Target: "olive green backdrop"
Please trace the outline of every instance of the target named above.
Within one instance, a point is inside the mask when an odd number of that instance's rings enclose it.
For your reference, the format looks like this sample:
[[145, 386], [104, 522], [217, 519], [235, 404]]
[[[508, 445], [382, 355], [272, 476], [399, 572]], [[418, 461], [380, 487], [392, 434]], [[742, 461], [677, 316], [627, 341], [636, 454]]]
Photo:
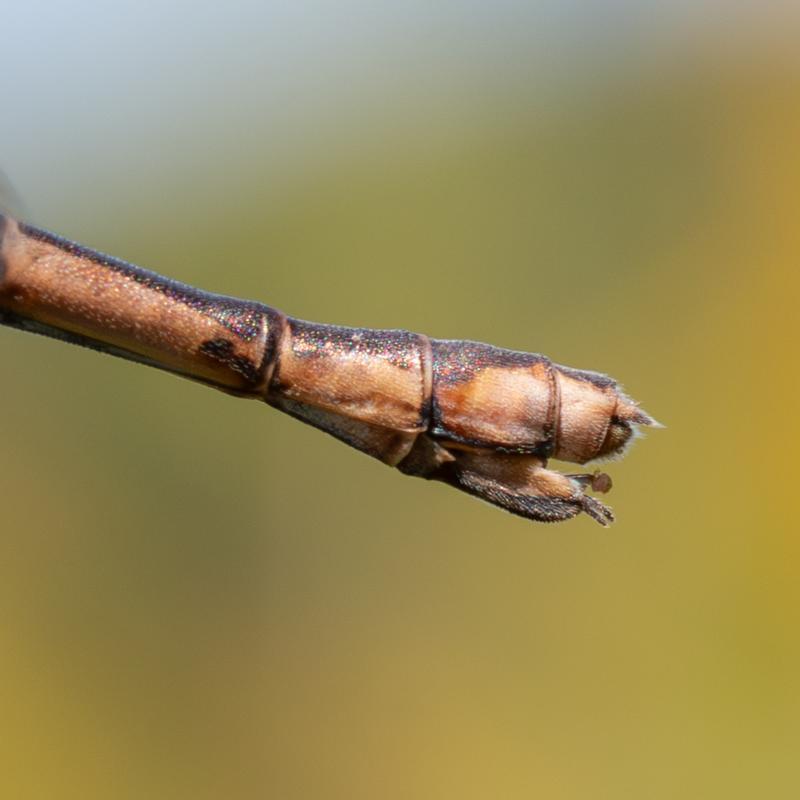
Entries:
[[605, 531], [586, 518], [550, 527], [523, 521], [440, 485], [409, 479], [256, 402], [242, 401], [143, 367], [5, 329], [0, 330], [0, 726], [0, 792], [7, 797], [143, 798], [795, 798], [800, 790], [800, 595], [797, 515], [800, 63], [793, 58], [799, 29], [791, 15], [711, 2], [692, 12], [603, 3], [529, 8], [513, 3], [365, 9], [348, 2], [219, 9], [122, 5], [112, 13], [85, 2], [10, 11], [11, 43], [0, 56], [5, 106], [0, 158], [36, 223], [206, 289], [267, 301], [298, 317], [345, 324], [398, 327], [545, 353], [562, 363], [611, 373], [664, 424], [609, 468], [618, 523]]

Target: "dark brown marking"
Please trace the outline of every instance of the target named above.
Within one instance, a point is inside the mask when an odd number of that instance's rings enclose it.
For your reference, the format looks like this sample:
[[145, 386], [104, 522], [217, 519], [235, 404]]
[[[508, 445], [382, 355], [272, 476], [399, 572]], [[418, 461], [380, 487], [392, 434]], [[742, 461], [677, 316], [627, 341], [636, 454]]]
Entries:
[[617, 381], [602, 373], [592, 371], [575, 369], [558, 364], [553, 364], [554, 368], [563, 374], [573, 379], [587, 382], [601, 389], [612, 388], [617, 388]]
[[364, 328], [355, 328], [315, 323], [289, 318], [289, 324], [292, 336], [292, 349], [295, 356], [301, 358], [324, 357], [341, 354], [349, 354], [372, 358], [382, 358], [394, 366], [407, 370], [415, 366], [419, 360], [420, 335], [404, 330], [380, 330]]
[[456, 457], [427, 434], [419, 434], [415, 439], [413, 445], [405, 457], [396, 465], [399, 471], [405, 474], [430, 479], [436, 478], [441, 469], [443, 464], [455, 461]]
[[82, 246], [74, 242], [24, 223], [20, 223], [20, 231], [32, 239], [50, 245], [79, 258], [88, 260], [125, 276], [145, 287], [161, 293], [172, 299], [211, 317], [224, 327], [245, 341], [251, 341], [260, 335], [263, 317], [268, 308], [262, 304], [203, 291], [180, 282], [172, 280], [130, 263]]
[[433, 478], [441, 465], [437, 462], [436, 455], [437, 445], [433, 439], [426, 434], [420, 434], [416, 439], [413, 446], [405, 458], [397, 464], [397, 469], [404, 474], [418, 477]]
[[552, 457], [556, 447], [555, 426], [553, 423], [546, 423], [543, 427], [544, 440], [536, 445], [530, 452], [546, 460]]
[[251, 385], [255, 385], [259, 378], [259, 372], [255, 364], [248, 358], [242, 355], [236, 355], [234, 343], [225, 339], [219, 338], [205, 341], [200, 347], [199, 351], [210, 358], [229, 367], [233, 371], [243, 376]]
[[452, 384], [471, 380], [476, 374], [487, 368], [526, 367], [541, 363], [551, 363], [548, 358], [539, 354], [528, 353], [506, 349], [479, 342], [455, 340], [441, 340], [431, 339], [433, 362], [433, 376], [434, 388], [437, 383]]

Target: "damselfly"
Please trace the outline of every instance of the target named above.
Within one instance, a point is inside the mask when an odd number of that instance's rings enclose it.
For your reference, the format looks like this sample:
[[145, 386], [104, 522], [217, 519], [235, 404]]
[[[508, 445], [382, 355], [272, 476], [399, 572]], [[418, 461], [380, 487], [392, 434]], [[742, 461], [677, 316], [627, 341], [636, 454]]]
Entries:
[[612, 512], [586, 491], [606, 492], [612, 483], [605, 473], [565, 474], [546, 468], [550, 457], [579, 464], [622, 456], [638, 425], [656, 424], [604, 374], [563, 367], [542, 356], [465, 340], [439, 340], [406, 331], [352, 328], [301, 321], [263, 304], [207, 293], [74, 243], [0, 213], [0, 322], [13, 328], [38, 333], [163, 369], [239, 396], [257, 398], [410, 475], [442, 481], [526, 518], [548, 522], [568, 519], [583, 511], [605, 526], [614, 519]]

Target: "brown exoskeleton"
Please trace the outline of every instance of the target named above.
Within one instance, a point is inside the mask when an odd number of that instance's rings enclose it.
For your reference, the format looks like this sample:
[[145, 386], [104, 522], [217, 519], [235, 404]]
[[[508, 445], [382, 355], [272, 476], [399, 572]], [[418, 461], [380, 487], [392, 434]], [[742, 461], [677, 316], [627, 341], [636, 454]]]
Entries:
[[541, 355], [513, 351], [471, 341], [434, 339], [406, 331], [351, 328], [300, 321], [262, 304], [207, 293], [86, 248], [0, 214], [0, 323], [53, 337], [161, 368], [240, 396], [258, 398], [409, 475], [443, 481], [528, 519], [548, 522], [564, 520], [584, 511], [604, 526], [614, 519], [610, 510], [586, 491], [608, 491], [612, 482], [604, 473], [566, 475], [546, 468], [550, 457], [580, 464], [622, 455], [637, 426], [655, 423], [605, 375], [562, 367]]

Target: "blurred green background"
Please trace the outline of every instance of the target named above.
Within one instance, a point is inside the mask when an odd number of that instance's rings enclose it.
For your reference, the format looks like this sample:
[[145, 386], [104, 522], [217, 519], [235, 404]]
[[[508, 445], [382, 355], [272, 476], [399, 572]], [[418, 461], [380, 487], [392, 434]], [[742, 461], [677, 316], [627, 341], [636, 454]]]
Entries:
[[445, 487], [407, 478], [278, 413], [132, 364], [2, 328], [0, 607], [0, 793], [5, 797], [156, 798], [796, 798], [800, 793], [800, 593], [795, 461], [798, 438], [797, 298], [800, 287], [800, 24], [791, 4], [596, 2], [390, 4], [349, 2], [192, 4], [78, 1], [16, 4], [3, 9], [1, 164], [37, 224], [209, 290], [262, 300], [309, 320], [414, 330], [546, 353], [560, 363], [609, 372], [668, 427], [637, 443], [625, 461], [610, 466], [618, 523], [606, 532], [586, 517], [553, 527], [527, 523]]

